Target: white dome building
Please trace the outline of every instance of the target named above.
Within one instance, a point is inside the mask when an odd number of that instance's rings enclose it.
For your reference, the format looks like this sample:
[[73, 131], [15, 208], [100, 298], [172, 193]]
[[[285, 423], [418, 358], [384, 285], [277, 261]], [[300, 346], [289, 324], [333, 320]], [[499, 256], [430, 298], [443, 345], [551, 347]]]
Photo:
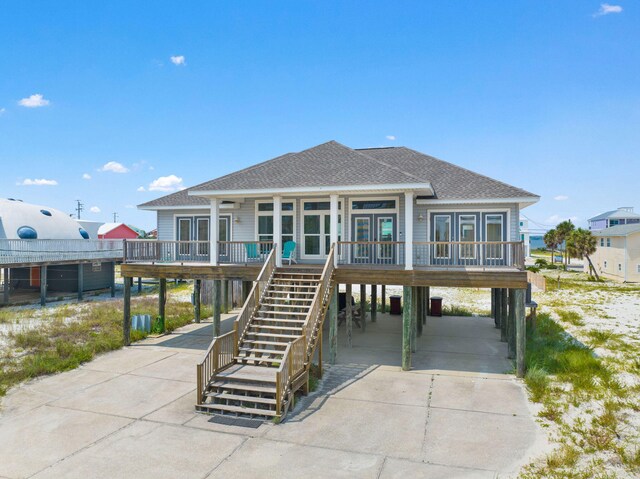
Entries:
[[59, 210], [43, 206], [26, 203], [19, 200], [7, 199], [0, 199], [0, 239], [90, 239], [89, 234], [73, 218]]

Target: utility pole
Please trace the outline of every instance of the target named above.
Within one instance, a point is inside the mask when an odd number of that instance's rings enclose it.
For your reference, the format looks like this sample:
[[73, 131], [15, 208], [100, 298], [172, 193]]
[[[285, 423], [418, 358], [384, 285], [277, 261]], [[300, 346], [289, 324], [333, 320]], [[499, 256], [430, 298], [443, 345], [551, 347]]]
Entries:
[[84, 209], [84, 204], [80, 201], [82, 200], [76, 200], [77, 204], [76, 210], [77, 212], [77, 219], [80, 220], [81, 218], [81, 213]]
[[118, 216], [117, 212], [113, 212], [113, 222], [115, 223], [117, 222], [117, 218]]

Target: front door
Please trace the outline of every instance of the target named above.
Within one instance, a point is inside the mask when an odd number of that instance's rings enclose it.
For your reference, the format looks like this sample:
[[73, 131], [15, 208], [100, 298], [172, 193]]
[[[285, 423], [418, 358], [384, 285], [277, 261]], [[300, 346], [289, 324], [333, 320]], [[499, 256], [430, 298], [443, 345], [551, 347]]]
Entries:
[[[310, 212], [304, 211], [303, 218], [302, 252], [301, 257], [307, 259], [324, 259], [329, 253], [331, 246], [330, 238], [331, 234], [330, 228], [331, 224], [330, 212], [317, 211]], [[341, 241], [341, 215], [338, 215], [338, 241]]]
[[[391, 214], [356, 214], [352, 215], [352, 241], [357, 242], [352, 247], [350, 252], [353, 263], [374, 264], [395, 264], [397, 259], [397, 245], [388, 243], [396, 242], [397, 234], [397, 224], [396, 213]], [[366, 243], [377, 242], [374, 244], [368, 244]]]

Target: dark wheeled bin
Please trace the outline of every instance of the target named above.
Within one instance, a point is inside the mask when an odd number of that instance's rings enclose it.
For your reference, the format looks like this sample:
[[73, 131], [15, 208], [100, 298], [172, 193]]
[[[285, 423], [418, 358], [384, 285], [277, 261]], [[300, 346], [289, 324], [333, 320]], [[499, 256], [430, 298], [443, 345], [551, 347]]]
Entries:
[[393, 295], [389, 297], [390, 301], [390, 314], [393, 315], [398, 315], [402, 314], [401, 301], [401, 296], [397, 295]]
[[429, 315], [434, 316], [441, 317], [442, 315], [442, 297], [431, 297], [431, 314]]

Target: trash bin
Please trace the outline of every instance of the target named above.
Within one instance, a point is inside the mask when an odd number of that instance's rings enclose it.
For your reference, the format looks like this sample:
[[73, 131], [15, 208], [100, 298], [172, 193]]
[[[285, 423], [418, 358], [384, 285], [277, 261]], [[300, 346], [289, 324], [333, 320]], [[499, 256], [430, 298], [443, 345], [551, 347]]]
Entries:
[[431, 297], [431, 314], [429, 315], [434, 316], [441, 317], [442, 315], [442, 297]]
[[401, 304], [401, 296], [397, 295], [393, 295], [389, 297], [390, 301], [390, 314], [393, 315], [399, 315], [402, 313]]

